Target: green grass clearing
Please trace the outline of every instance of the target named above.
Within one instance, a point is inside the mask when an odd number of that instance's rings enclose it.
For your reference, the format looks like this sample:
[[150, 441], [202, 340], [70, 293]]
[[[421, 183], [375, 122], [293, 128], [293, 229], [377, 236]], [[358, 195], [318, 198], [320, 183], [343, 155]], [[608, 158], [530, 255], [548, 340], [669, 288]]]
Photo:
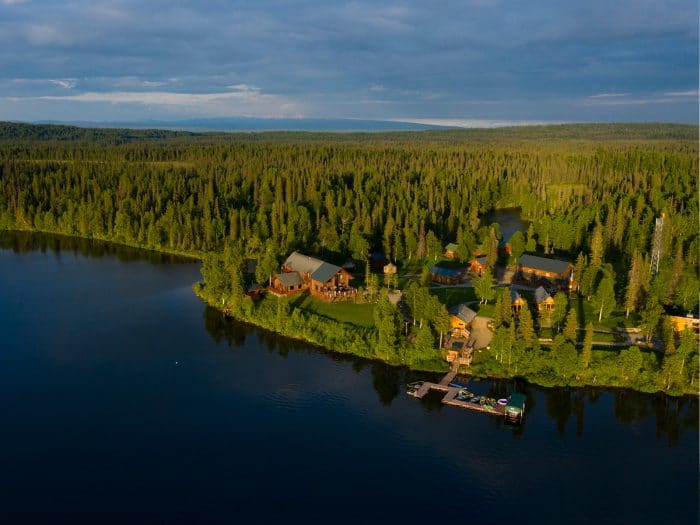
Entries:
[[431, 288], [431, 294], [437, 296], [440, 301], [448, 307], [452, 306], [456, 304], [465, 302], [478, 301], [473, 288]]
[[298, 308], [342, 322], [365, 327], [370, 327], [374, 326], [373, 312], [374, 310], [374, 304], [363, 303], [359, 304], [349, 301], [330, 303], [320, 300], [307, 294], [300, 302], [295, 302]]

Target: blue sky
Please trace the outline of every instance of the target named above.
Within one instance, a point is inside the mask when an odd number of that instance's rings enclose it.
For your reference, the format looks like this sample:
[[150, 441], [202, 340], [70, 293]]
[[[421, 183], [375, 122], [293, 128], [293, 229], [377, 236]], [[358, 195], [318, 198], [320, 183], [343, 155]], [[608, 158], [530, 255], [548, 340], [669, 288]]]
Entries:
[[413, 2], [303, 0], [291, 1], [63, 0], [0, 0], [0, 120], [127, 120], [241, 116], [420, 120], [428, 122], [491, 121], [698, 121], [698, 5], [696, 0], [592, 0], [514, 1], [480, 0]]

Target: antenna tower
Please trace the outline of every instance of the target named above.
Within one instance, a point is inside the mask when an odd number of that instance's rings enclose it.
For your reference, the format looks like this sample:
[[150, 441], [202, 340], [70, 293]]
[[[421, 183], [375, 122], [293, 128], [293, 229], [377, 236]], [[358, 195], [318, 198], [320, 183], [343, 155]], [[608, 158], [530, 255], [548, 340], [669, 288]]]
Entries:
[[655, 224], [651, 257], [651, 274], [655, 276], [658, 272], [659, 263], [660, 259], [662, 246], [663, 228], [665, 214], [662, 213], [661, 217], [656, 219]]

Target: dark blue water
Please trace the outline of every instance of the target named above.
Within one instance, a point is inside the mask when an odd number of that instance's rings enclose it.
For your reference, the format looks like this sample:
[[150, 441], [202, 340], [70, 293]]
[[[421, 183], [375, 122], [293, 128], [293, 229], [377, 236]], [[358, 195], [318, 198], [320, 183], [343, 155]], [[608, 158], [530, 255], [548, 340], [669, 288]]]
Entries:
[[[530, 402], [525, 424], [514, 431], [496, 418], [443, 406], [435, 398], [419, 401], [405, 395], [403, 385], [417, 375], [365, 361], [341, 358], [224, 319], [193, 296], [190, 285], [199, 278], [198, 265], [142, 252], [72, 240], [13, 235], [0, 242], [0, 523], [299, 523], [404, 523], [425, 520], [486, 524], [515, 519], [524, 523], [638, 523], [695, 524], [698, 520], [698, 402], [623, 392], [525, 387]], [[514, 385], [483, 382], [473, 388], [496, 393]]]

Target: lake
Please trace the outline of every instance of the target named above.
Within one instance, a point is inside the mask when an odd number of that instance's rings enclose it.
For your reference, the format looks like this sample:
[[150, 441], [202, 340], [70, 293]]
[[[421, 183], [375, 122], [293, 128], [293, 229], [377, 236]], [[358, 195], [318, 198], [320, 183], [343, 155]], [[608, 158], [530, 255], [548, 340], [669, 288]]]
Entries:
[[529, 396], [524, 425], [510, 428], [497, 418], [441, 405], [438, 398], [414, 399], [405, 394], [405, 383], [416, 378], [435, 378], [357, 359], [342, 357], [226, 319], [200, 302], [190, 288], [200, 278], [198, 264], [167, 256], [88, 241], [4, 233], [0, 239], [0, 398], [3, 407], [0, 440], [0, 520], [4, 523], [235, 523], [258, 522], [404, 523], [422, 520], [491, 524], [515, 518], [525, 523], [698, 523], [698, 401], [599, 389], [547, 389], [508, 382], [472, 382], [475, 391], [495, 393], [518, 387]]

